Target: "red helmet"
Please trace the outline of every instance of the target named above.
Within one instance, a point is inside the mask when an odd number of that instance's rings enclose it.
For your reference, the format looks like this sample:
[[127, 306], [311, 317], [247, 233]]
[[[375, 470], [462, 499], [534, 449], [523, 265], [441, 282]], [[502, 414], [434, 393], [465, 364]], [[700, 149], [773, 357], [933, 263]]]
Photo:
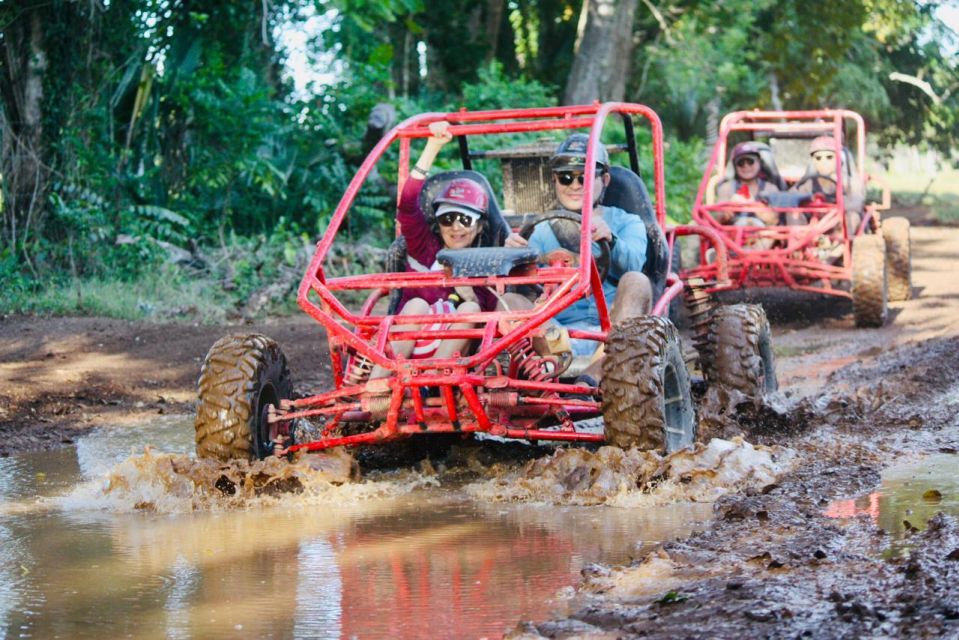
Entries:
[[836, 151], [836, 142], [834, 137], [829, 135], [823, 135], [812, 140], [810, 144], [810, 155], [820, 151]]
[[486, 217], [489, 207], [489, 196], [484, 187], [476, 181], [466, 178], [458, 178], [451, 181], [444, 187], [433, 201], [434, 212], [438, 214], [441, 207], [446, 211], [455, 210], [464, 210], [478, 213], [482, 217]]
[[751, 154], [753, 155], [760, 156], [760, 151], [767, 147], [753, 141], [745, 141], [737, 144], [733, 149], [731, 153], [731, 162], [734, 162], [742, 156]]

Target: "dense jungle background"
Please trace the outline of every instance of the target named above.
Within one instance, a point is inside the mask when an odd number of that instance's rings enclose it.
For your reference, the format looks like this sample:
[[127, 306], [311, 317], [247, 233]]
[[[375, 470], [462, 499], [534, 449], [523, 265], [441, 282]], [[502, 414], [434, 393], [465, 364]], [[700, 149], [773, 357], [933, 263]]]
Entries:
[[[213, 322], [283, 311], [294, 303], [292, 292], [344, 189], [379, 131], [409, 115], [425, 111], [575, 104], [599, 99], [641, 102], [655, 108], [666, 125], [669, 214], [675, 221], [685, 221], [720, 117], [731, 110], [751, 108], [849, 108], [864, 114], [870, 131], [870, 152], [878, 167], [888, 167], [898, 150], [931, 157], [941, 175], [949, 175], [959, 132], [957, 37], [944, 20], [954, 5], [906, 0], [855, 0], [814, 4], [797, 0], [446, 0], [428, 5], [422, 0], [7, 0], [0, 2], [0, 213], [0, 313], [61, 313]], [[340, 248], [344, 270], [377, 261], [392, 236], [394, 160], [380, 169], [382, 181], [364, 189], [350, 216], [349, 243]], [[904, 180], [896, 191], [900, 205], [929, 204], [942, 222], [959, 217], [956, 198], [940, 180]]]

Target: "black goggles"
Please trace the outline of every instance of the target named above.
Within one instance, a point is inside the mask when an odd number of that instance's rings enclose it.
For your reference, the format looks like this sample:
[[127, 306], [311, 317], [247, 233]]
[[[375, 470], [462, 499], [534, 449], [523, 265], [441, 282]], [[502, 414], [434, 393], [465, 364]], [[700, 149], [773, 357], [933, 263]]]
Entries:
[[460, 212], [447, 212], [437, 217], [437, 221], [441, 227], [449, 227], [458, 222], [463, 228], [471, 228], [479, 219], [479, 217], [472, 216], [466, 213]]
[[[580, 186], [585, 183], [585, 173], [559, 172], [553, 172], [557, 180], [562, 186], [571, 186], [575, 180]], [[596, 177], [601, 177], [604, 172], [598, 169], [596, 173]]]

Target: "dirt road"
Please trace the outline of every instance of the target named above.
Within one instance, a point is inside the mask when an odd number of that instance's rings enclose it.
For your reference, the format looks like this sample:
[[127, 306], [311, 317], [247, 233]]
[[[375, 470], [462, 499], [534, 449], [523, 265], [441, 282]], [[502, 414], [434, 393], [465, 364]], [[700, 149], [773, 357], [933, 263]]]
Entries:
[[918, 494], [891, 517], [875, 512], [881, 471], [897, 461], [914, 460], [917, 477], [925, 477], [924, 461], [941, 458], [946, 472], [937, 479], [959, 487], [959, 384], [952, 373], [959, 368], [959, 283], [953, 262], [959, 251], [959, 230], [921, 227], [913, 230], [914, 299], [894, 306], [889, 325], [877, 330], [855, 330], [848, 305], [806, 298], [779, 298], [768, 308], [774, 318], [781, 386], [792, 396], [789, 408], [740, 418], [741, 427], [750, 441], [787, 444], [800, 454], [796, 470], [756, 494], [728, 496], [715, 504], [716, 522], [704, 533], [663, 545], [662, 549], [625, 567], [595, 567], [586, 572], [579, 593], [581, 607], [568, 619], [518, 625], [507, 637], [515, 639], [552, 638], [959, 638], [959, 527], [954, 517], [937, 512], [940, 496], [935, 490]]

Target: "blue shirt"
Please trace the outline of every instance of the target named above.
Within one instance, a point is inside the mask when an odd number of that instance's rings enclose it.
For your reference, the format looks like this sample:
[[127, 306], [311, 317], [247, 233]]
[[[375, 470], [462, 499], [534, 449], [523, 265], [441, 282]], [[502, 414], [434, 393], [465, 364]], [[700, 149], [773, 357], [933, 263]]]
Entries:
[[[609, 271], [603, 286], [607, 303], [610, 307], [615, 299], [616, 285], [621, 277], [628, 271], [641, 271], [646, 261], [646, 254], [648, 242], [645, 225], [641, 217], [616, 207], [602, 206], [602, 217], [617, 240], [611, 252], [611, 262]], [[598, 311], [594, 297], [592, 295], [577, 301], [556, 315], [556, 320], [562, 324], [584, 323], [599, 325]], [[542, 255], [562, 247], [547, 222], [537, 226], [529, 240], [529, 245]], [[592, 242], [592, 250], [595, 257], [602, 253], [597, 242]], [[594, 219], [597, 213], [594, 209]]]

